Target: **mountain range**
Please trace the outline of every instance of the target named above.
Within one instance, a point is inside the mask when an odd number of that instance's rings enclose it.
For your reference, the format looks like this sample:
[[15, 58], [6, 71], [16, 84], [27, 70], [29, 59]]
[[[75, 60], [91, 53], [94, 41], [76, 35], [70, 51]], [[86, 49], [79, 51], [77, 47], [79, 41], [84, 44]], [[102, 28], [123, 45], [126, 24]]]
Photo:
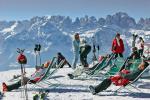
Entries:
[[[134, 18], [130, 17], [127, 13], [121, 12], [119, 12], [113, 15], [107, 15], [106, 18], [97, 18], [93, 16], [85, 16], [80, 18], [78, 17], [74, 19], [73, 19], [68, 16], [62, 16], [58, 15], [54, 16], [47, 16], [39, 17], [37, 16], [32, 18], [28, 20], [14, 21], [0, 21], [0, 62], [1, 60], [0, 66], [0, 70], [6, 70], [10, 69], [19, 68], [19, 65], [16, 60], [18, 53], [16, 52], [17, 48], [21, 48], [25, 49], [25, 56], [26, 54], [28, 60], [28, 64], [26, 66], [30, 67], [34, 67], [35, 65], [35, 57], [34, 48], [35, 44], [41, 44], [42, 48], [41, 50], [41, 54], [42, 62], [51, 59], [54, 55], [55, 57], [57, 52], [60, 52], [69, 60], [70, 64], [73, 58], [72, 49], [72, 40], [74, 33], [79, 33], [81, 37], [81, 38], [85, 38], [88, 42], [88, 43], [92, 45], [93, 43], [97, 46], [100, 46], [100, 51], [97, 50], [97, 54], [104, 55], [108, 53], [111, 53], [111, 44], [112, 40], [117, 32], [119, 32], [124, 41], [126, 51], [125, 51], [124, 55], [127, 56], [129, 55], [131, 46], [132, 38], [132, 34], [137, 34], [143, 37], [150, 34], [150, 18], [142, 18], [138, 21], [136, 22]], [[92, 50], [91, 53], [88, 58], [90, 62], [92, 59]]]

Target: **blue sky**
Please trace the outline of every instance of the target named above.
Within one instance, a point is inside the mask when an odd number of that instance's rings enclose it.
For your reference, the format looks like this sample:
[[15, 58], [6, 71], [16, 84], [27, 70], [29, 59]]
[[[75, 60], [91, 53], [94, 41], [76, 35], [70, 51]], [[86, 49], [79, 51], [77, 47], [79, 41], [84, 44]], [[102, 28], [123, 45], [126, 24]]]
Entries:
[[29, 19], [33, 17], [34, 16], [54, 15], [61, 15], [70, 16], [73, 18], [77, 17], [81, 17], [85, 15], [92, 16], [94, 16], [98, 18], [103, 17], [105, 18], [109, 13], [111, 15], [121, 11], [121, 12], [125, 12], [129, 14], [129, 16], [134, 17], [137, 21], [140, 17], [149, 18], [150, 18], [150, 0], [0, 0], [0, 20], [18, 20]]

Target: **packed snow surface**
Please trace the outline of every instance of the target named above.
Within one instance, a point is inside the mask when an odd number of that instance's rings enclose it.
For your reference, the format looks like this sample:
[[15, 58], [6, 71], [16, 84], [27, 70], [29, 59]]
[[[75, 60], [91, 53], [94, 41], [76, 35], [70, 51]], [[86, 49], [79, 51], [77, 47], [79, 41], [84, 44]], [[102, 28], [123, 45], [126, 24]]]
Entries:
[[[54, 74], [50, 80], [50, 82], [60, 84], [58, 87], [50, 86], [45, 84], [45, 86], [43, 83], [43, 90], [44, 89], [48, 89], [51, 92], [49, 92], [46, 100], [117, 100], [118, 98], [121, 100], [150, 100], [150, 79], [142, 79], [135, 83], [135, 85], [144, 93], [139, 92], [134, 89], [130, 87], [127, 87], [132, 91], [133, 91], [132, 93], [125, 89], [124, 89], [120, 92], [116, 94], [114, 92], [115, 90], [119, 88], [119, 87], [112, 85], [107, 90], [97, 94], [98, 95], [92, 95], [89, 91], [89, 85], [96, 85], [102, 81], [102, 80], [100, 77], [98, 78], [80, 80], [82, 79], [75, 80], [71, 79], [66, 75], [74, 71], [70, 68], [65, 67], [65, 68], [60, 69]], [[6, 84], [10, 84], [11, 83], [7, 81], [10, 80], [13, 76], [14, 75], [18, 75], [20, 74], [20, 70], [8, 70], [10, 71], [6, 71], [0, 72], [1, 78], [0, 77], [0, 82], [6, 82]], [[3, 100], [23, 100], [25, 99], [21, 97], [21, 87], [20, 89], [5, 93], [5, 98], [4, 96]], [[28, 94], [29, 100], [32, 100], [34, 94], [35, 96], [36, 92], [37, 94], [39, 89], [42, 89], [42, 88], [38, 87], [33, 88], [34, 85], [29, 84], [28, 87]], [[27, 76], [30, 76], [32, 72], [33, 73], [35, 69], [33, 68], [27, 68], [26, 71], [27, 72]], [[0, 87], [1, 89], [2, 91], [2, 87]]]

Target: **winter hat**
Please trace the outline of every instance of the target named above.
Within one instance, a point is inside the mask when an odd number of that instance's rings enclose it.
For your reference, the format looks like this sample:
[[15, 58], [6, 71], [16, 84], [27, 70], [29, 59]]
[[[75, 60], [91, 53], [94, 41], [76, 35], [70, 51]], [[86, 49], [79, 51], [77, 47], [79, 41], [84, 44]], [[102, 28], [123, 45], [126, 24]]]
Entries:
[[141, 40], [143, 40], [143, 38], [141, 37], [138, 38]]
[[79, 33], [75, 33], [74, 37], [78, 37], [79, 35]]
[[121, 33], [118, 33], [117, 32], [116, 37], [121, 35], [119, 34]]
[[79, 33], [75, 33], [74, 37], [75, 39], [79, 39]]

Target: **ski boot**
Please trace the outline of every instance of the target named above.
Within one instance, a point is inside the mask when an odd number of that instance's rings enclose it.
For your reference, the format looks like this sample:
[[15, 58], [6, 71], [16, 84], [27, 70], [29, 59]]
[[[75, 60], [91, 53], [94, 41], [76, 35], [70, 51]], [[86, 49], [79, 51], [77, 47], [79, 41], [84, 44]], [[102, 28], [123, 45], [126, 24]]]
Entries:
[[40, 100], [45, 100], [46, 96], [46, 93], [44, 92], [43, 91], [40, 95]]
[[72, 79], [75, 77], [71, 74], [68, 74], [69, 78]]
[[89, 87], [90, 91], [93, 95], [96, 95], [95, 87], [94, 87], [90, 85]]
[[39, 100], [39, 96], [40, 95], [36, 94], [33, 96], [33, 100]]

